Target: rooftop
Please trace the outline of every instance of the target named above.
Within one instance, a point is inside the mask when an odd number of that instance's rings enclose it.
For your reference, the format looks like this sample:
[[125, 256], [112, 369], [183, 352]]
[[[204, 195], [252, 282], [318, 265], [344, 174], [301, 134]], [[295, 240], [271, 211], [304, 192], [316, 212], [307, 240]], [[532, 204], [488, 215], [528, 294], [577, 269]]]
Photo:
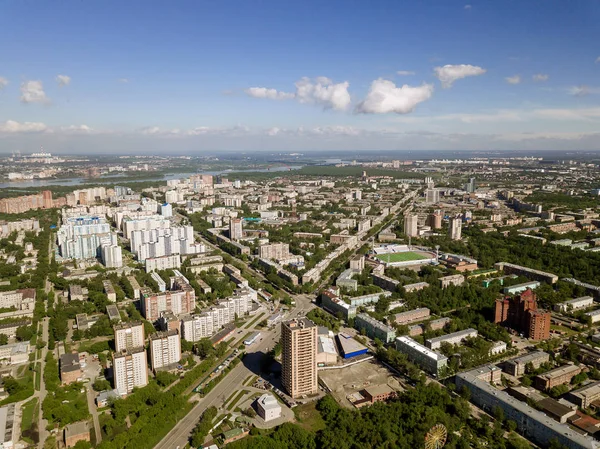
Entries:
[[396, 341], [399, 341], [404, 344], [416, 350], [421, 353], [427, 357], [437, 361], [447, 359], [444, 355], [438, 353], [420, 344], [414, 340], [410, 338], [405, 336], [401, 336], [396, 339]]

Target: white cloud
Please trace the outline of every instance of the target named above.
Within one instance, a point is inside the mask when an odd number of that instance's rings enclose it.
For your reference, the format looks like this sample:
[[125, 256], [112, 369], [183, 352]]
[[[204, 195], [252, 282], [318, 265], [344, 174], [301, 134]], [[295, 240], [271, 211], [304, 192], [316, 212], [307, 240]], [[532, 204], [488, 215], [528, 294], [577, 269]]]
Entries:
[[252, 87], [245, 90], [246, 94], [252, 97], [257, 98], [263, 98], [277, 100], [282, 100], [294, 98], [296, 94], [279, 91], [275, 89], [271, 89], [263, 87]]
[[270, 136], [275, 136], [281, 132], [281, 129], [277, 127], [272, 127], [274, 128], [270, 128], [267, 132], [267, 135]]
[[507, 83], [515, 85], [515, 84], [519, 84], [521, 82], [521, 78], [520, 75], [515, 75], [511, 77], [506, 77], [505, 79]]
[[469, 10], [472, 9], [472, 5], [468, 4], [465, 4], [464, 7], [465, 10]]
[[401, 76], [408, 76], [415, 75], [415, 72], [413, 71], [407, 71], [401, 70], [403, 71], [397, 71], [396, 73]]
[[596, 58], [598, 59], [595, 60], [595, 63], [600, 63], [600, 56]]
[[9, 83], [7, 79], [3, 77], [0, 77], [0, 91], [8, 85], [8, 83]]
[[440, 80], [442, 87], [447, 88], [451, 87], [456, 80], [472, 76], [477, 76], [485, 74], [487, 70], [482, 68], [482, 67], [464, 64], [458, 65], [446, 65], [442, 67], [435, 67], [434, 70], [435, 76]]
[[532, 76], [533, 81], [536, 82], [544, 82], [548, 80], [549, 79], [549, 75], [545, 74], [536, 74]]
[[600, 94], [600, 88], [591, 87], [587, 85], [580, 85], [578, 86], [572, 86], [568, 88], [567, 87], [567, 92], [571, 95], [580, 97], [585, 96], [592, 94]]
[[13, 120], [9, 120], [3, 123], [0, 123], [0, 133], [29, 133], [42, 132], [48, 130], [47, 126], [43, 123], [37, 122], [25, 122], [21, 123]]
[[350, 105], [351, 99], [349, 92], [348, 93], [349, 82], [344, 82], [335, 84], [329, 79], [325, 77], [319, 77], [312, 81], [308, 77], [304, 77], [295, 83], [296, 89], [296, 98], [301, 103], [315, 103], [321, 105], [326, 109], [345, 110]]
[[46, 95], [43, 89], [43, 85], [41, 81], [23, 81], [20, 86], [21, 94], [21, 102], [26, 103], [47, 103], [49, 100]]
[[57, 75], [56, 80], [60, 88], [61, 87], [67, 86], [69, 85], [71, 81], [71, 77], [66, 75]]
[[90, 127], [84, 124], [80, 125], [73, 125], [60, 127], [60, 131], [68, 133], [81, 133], [83, 134], [92, 133], [94, 130]]
[[366, 98], [356, 106], [356, 111], [360, 113], [387, 113], [394, 112], [400, 114], [406, 114], [412, 112], [416, 107], [420, 103], [427, 100], [432, 96], [434, 88], [432, 84], [422, 84], [421, 86], [413, 87], [406, 85], [398, 87], [392, 82], [381, 78], [372, 82], [371, 86]]
[[325, 109], [346, 110], [352, 100], [348, 91], [349, 82], [335, 83], [330, 79], [326, 77], [318, 77], [313, 80], [305, 76], [295, 83], [296, 92], [292, 93], [264, 87], [252, 87], [245, 90], [246, 94], [252, 97], [279, 100], [295, 99], [301, 103], [322, 105]]
[[117, 80], [119, 83], [123, 83], [124, 84], [129, 83], [129, 79], [127, 78], [121, 78]]

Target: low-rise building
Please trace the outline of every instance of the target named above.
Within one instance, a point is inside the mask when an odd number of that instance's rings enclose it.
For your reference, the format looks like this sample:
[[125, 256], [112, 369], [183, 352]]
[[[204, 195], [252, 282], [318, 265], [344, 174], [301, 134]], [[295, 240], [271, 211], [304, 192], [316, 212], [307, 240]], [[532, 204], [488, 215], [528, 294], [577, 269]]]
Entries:
[[588, 408], [593, 403], [600, 400], [600, 381], [594, 382], [576, 390], [571, 391], [568, 396], [569, 401], [584, 409]]
[[103, 286], [104, 292], [110, 302], [116, 302], [116, 292], [112, 283], [110, 280], [104, 280], [103, 282]]
[[377, 338], [386, 344], [394, 341], [396, 334], [395, 329], [375, 319], [368, 315], [363, 313], [364, 314], [358, 314], [355, 319], [355, 327], [360, 331], [364, 331], [366, 335], [373, 339]]
[[78, 381], [82, 376], [82, 372], [78, 353], [69, 353], [63, 354], [60, 358], [60, 374], [61, 380], [63, 385], [67, 385]]
[[526, 367], [529, 363], [535, 369], [539, 368], [543, 363], [547, 363], [550, 357], [548, 353], [541, 351], [535, 351], [515, 358], [507, 361], [504, 364], [504, 371], [514, 376], [519, 377], [526, 373]]
[[460, 286], [464, 283], [465, 279], [466, 278], [462, 275], [458, 274], [454, 275], [452, 275], [441, 277], [439, 278], [440, 284], [442, 288], [446, 288], [452, 285], [456, 286]]
[[257, 404], [257, 412], [260, 417], [266, 422], [268, 422], [281, 417], [281, 406], [275, 397], [269, 393], [265, 393], [257, 399], [256, 406]]
[[507, 295], [512, 295], [521, 293], [529, 289], [533, 290], [540, 286], [540, 281], [530, 281], [524, 283], [508, 286], [503, 289], [503, 293]]
[[376, 385], [370, 386], [361, 391], [361, 395], [366, 399], [372, 404], [379, 402], [383, 402], [391, 398], [396, 396], [396, 392], [390, 387], [386, 383], [381, 385]]
[[80, 441], [90, 441], [90, 433], [89, 428], [87, 422], [83, 421], [79, 421], [66, 426], [64, 432], [64, 436], [65, 446], [68, 448], [73, 447]]
[[343, 333], [339, 333], [337, 336], [337, 341], [340, 349], [340, 353], [344, 359], [346, 359], [357, 356], [362, 355], [367, 353], [368, 349], [363, 345], [356, 340], [350, 335]]
[[430, 315], [430, 309], [426, 308], [418, 308], [415, 309], [399, 313], [395, 315], [395, 320], [396, 324], [400, 325], [404, 325], [427, 319]]
[[545, 373], [538, 375], [534, 380], [536, 388], [543, 390], [548, 390], [556, 386], [571, 382], [572, 378], [581, 372], [581, 368], [576, 365], [566, 365], [551, 370]]
[[427, 339], [425, 343], [428, 348], [433, 349], [437, 349], [441, 347], [442, 343], [447, 343], [452, 345], [459, 344], [467, 338], [474, 338], [478, 336], [478, 331], [472, 328], [459, 331], [449, 334], [438, 337]]
[[591, 296], [585, 296], [577, 298], [554, 305], [554, 310], [558, 312], [570, 312], [588, 308], [594, 305], [594, 298]]
[[419, 291], [430, 286], [427, 282], [419, 282], [417, 283], [409, 284], [405, 285], [402, 287], [406, 293], [409, 293], [415, 291]]
[[406, 354], [409, 360], [416, 364], [424, 370], [434, 375], [438, 375], [441, 369], [445, 368], [447, 365], [447, 357], [430, 349], [410, 338], [405, 336], [401, 336], [396, 339], [396, 349], [400, 352]]
[[583, 315], [590, 318], [592, 324], [594, 324], [600, 321], [600, 309], [592, 311], [588, 312], [587, 312]]

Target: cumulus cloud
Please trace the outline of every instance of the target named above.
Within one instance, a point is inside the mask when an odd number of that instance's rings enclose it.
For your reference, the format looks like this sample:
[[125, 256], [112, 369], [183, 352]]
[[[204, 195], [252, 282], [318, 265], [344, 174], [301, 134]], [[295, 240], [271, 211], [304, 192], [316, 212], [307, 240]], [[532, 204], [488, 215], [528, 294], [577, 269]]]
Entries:
[[356, 112], [363, 113], [387, 113], [394, 112], [398, 114], [406, 114], [412, 112], [416, 107], [420, 103], [427, 100], [432, 96], [434, 88], [432, 84], [425, 84], [415, 87], [405, 85], [398, 87], [391, 81], [380, 78], [372, 82], [370, 89], [365, 100], [358, 104], [356, 108]]
[[71, 77], [66, 75], [57, 75], [56, 80], [59, 86], [60, 87], [64, 87], [69, 85], [71, 81]]
[[515, 75], [511, 77], [506, 77], [505, 79], [507, 83], [515, 85], [515, 84], [519, 84], [521, 82], [521, 78], [520, 75]]
[[600, 94], [600, 88], [591, 87], [587, 85], [581, 85], [577, 86], [572, 86], [568, 88], [567, 87], [567, 91], [570, 95], [575, 96], [581, 97], [586, 96], [592, 94]]
[[349, 82], [335, 83], [330, 79], [326, 77], [318, 77], [314, 79], [304, 77], [295, 83], [296, 91], [292, 93], [264, 87], [252, 87], [245, 90], [246, 95], [256, 98], [263, 98], [275, 100], [280, 100], [295, 99], [300, 103], [321, 105], [324, 109], [346, 110], [352, 100], [348, 91], [349, 86]]
[[472, 9], [472, 5], [468, 4], [465, 4], [464, 7], [465, 10], [469, 10]]
[[64, 126], [60, 128], [60, 132], [61, 131], [69, 133], [80, 133], [84, 134], [93, 132], [94, 130], [90, 127], [84, 124], [80, 125], [76, 125]]
[[0, 77], [0, 91], [8, 85], [8, 80], [6, 78], [2, 77]]
[[13, 120], [9, 120], [3, 123], [0, 123], [0, 133], [33, 133], [46, 131], [48, 128], [44, 123], [36, 122], [23, 122], [21, 123]]
[[252, 97], [257, 98], [263, 98], [277, 100], [282, 100], [294, 98], [296, 94], [279, 91], [275, 89], [271, 89], [263, 87], [252, 87], [245, 90], [246, 94]]
[[548, 80], [549, 79], [549, 75], [545, 74], [536, 74], [532, 76], [533, 81], [536, 82], [544, 82]]
[[281, 131], [281, 129], [277, 127], [272, 127], [274, 128], [271, 128], [267, 131], [267, 135], [270, 136], [274, 136], [278, 135]]
[[402, 71], [397, 71], [396, 73], [401, 76], [406, 76], [415, 75], [415, 72], [413, 71], [408, 71], [400, 70]]
[[129, 79], [127, 78], [121, 78], [117, 80], [119, 83], [123, 83], [124, 84], [129, 83]]
[[477, 76], [485, 74], [487, 70], [482, 67], [464, 64], [458, 65], [446, 65], [442, 67], [435, 67], [434, 70], [435, 75], [440, 81], [443, 88], [448, 88], [452, 86], [455, 81], [461, 79], [472, 76]]
[[46, 95], [43, 89], [43, 85], [41, 81], [23, 81], [20, 86], [21, 94], [21, 102], [26, 103], [47, 103], [49, 100]]

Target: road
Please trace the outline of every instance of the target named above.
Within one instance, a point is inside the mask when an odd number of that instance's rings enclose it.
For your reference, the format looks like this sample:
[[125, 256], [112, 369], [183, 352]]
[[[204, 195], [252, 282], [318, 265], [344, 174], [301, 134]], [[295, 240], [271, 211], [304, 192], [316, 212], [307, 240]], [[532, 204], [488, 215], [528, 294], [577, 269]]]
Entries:
[[[246, 356], [243, 361], [234, 368], [202, 399], [193, 408], [155, 447], [155, 449], [173, 449], [177, 447], [184, 447], [188, 442], [192, 432], [203, 412], [211, 406], [221, 406], [233, 392], [240, 390], [245, 379], [260, 372], [260, 365], [262, 357], [279, 341], [280, 328], [278, 324], [274, 329], [261, 331], [263, 335], [262, 340], [248, 347]], [[311, 309], [315, 307], [307, 295], [296, 295], [296, 307], [289, 312], [287, 319], [305, 315]]]
[[92, 415], [95, 432], [96, 444], [100, 444], [102, 440], [101, 428], [100, 427], [98, 414], [96, 406], [94, 402], [94, 393], [91, 385], [93, 381], [91, 379], [86, 386], [86, 393], [89, 411]]
[[[41, 360], [41, 378], [39, 396], [40, 412], [38, 418], [38, 423], [39, 439], [38, 448], [43, 449], [48, 433], [45, 428], [48, 424], [48, 420], [42, 418], [42, 413], [41, 406], [47, 394], [44, 378], [45, 362], [48, 350], [47, 345], [42, 349]], [[48, 342], [48, 338], [49, 318], [47, 317], [41, 321], [42, 329], [42, 339], [44, 342]]]

